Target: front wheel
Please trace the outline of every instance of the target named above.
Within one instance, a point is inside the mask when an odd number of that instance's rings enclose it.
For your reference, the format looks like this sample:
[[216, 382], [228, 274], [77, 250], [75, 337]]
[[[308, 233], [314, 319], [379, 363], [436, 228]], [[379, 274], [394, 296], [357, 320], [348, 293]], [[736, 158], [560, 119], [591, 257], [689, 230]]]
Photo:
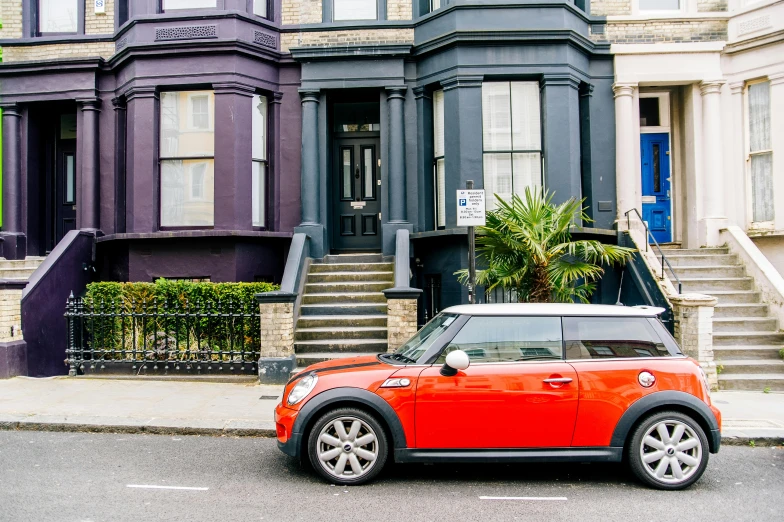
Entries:
[[638, 479], [652, 487], [665, 490], [680, 490], [688, 487], [697, 481], [703, 474], [708, 464], [709, 448], [707, 437], [699, 424], [690, 417], [681, 413], [672, 411], [653, 414], [642, 421], [635, 431], [627, 448], [629, 465]]
[[368, 482], [380, 473], [387, 459], [388, 447], [386, 436], [382, 427], [374, 417], [361, 410], [353, 408], [341, 408], [326, 413], [314, 425], [308, 439], [308, 455], [313, 468], [323, 477], [332, 483], [344, 485], [356, 485]]

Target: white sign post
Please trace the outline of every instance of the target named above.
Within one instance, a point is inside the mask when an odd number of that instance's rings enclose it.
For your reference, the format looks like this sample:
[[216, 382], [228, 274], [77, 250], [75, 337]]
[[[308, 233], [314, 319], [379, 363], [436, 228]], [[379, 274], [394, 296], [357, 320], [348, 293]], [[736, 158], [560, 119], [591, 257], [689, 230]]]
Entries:
[[95, 0], [94, 5], [94, 14], [105, 14], [105, 0]]
[[457, 190], [457, 226], [464, 226], [468, 227], [468, 247], [469, 275], [468, 294], [469, 304], [475, 304], [475, 283], [476, 279], [475, 246], [475, 226], [483, 226], [486, 224], [485, 207], [485, 195], [484, 190], [473, 190], [473, 181], [469, 179], [466, 183], [466, 190]]

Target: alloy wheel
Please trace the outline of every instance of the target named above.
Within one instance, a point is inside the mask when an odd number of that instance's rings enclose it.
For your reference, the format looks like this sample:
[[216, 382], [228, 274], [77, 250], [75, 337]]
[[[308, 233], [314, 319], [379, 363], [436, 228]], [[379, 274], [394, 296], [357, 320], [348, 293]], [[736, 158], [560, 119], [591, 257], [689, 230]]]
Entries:
[[377, 436], [374, 430], [364, 421], [355, 417], [340, 417], [324, 426], [319, 434], [317, 450], [318, 460], [324, 470], [333, 477], [344, 479], [354, 479], [367, 474], [375, 465], [379, 456], [379, 446]]
[[640, 456], [645, 470], [655, 481], [675, 485], [688, 481], [699, 468], [703, 457], [703, 449], [699, 438], [693, 429], [684, 422], [674, 419], [665, 419], [654, 424], [645, 432], [640, 445]]

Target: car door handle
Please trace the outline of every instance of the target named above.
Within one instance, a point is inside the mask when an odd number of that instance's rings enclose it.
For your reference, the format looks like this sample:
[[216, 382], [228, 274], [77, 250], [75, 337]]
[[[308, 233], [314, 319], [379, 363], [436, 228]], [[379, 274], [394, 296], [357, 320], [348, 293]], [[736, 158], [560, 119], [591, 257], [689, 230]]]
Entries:
[[552, 378], [544, 379], [543, 383], [554, 384], [564, 384], [572, 382], [573, 378], [563, 377], [561, 378]]

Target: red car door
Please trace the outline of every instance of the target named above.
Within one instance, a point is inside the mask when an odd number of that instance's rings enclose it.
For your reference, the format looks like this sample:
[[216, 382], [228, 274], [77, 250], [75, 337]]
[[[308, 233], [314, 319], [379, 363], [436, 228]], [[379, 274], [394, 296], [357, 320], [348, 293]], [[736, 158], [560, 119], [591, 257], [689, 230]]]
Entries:
[[[470, 319], [444, 351], [437, 363], [420, 374], [416, 395], [416, 444], [418, 448], [447, 449], [570, 447], [576, 419], [578, 400], [578, 384], [576, 371], [562, 360], [561, 319], [552, 317], [501, 317], [475, 316]], [[463, 349], [472, 361], [470, 367], [454, 376], [442, 376], [440, 372], [446, 352]]]

